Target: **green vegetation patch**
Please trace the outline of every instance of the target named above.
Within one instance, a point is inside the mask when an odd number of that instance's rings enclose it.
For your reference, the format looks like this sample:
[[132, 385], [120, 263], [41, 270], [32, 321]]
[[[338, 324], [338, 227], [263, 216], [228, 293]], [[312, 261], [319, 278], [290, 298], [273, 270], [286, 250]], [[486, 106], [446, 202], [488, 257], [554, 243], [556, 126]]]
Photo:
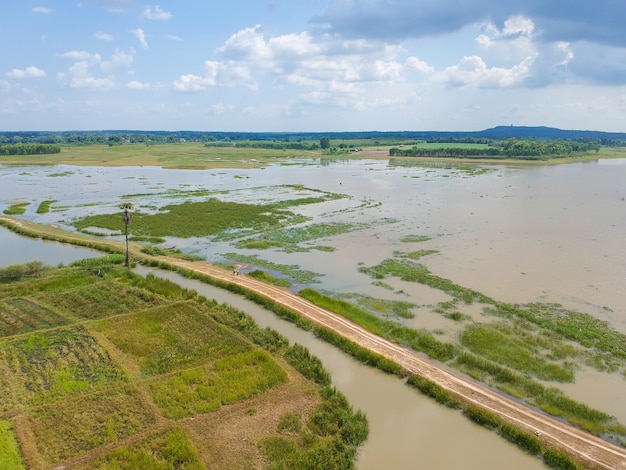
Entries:
[[623, 365], [626, 360], [626, 335], [613, 329], [607, 322], [587, 314], [566, 309], [557, 304], [547, 304], [535, 303], [524, 305], [515, 305], [499, 303], [489, 313], [505, 317], [519, 317], [543, 328], [554, 332], [569, 340], [575, 341], [591, 351], [595, 352], [595, 359], [591, 362], [601, 370], [614, 371], [619, 365]]
[[192, 304], [182, 302], [136, 313], [132, 315], [102, 320], [93, 326], [103, 333], [122, 351], [133, 358], [140, 364], [142, 372], [145, 376], [153, 376], [173, 371], [180, 368], [199, 366], [207, 362], [213, 362], [228, 356], [251, 350], [251, 345], [240, 337], [216, 322], [212, 318]]
[[311, 469], [326, 468], [350, 470], [354, 468], [357, 447], [367, 438], [369, 430], [366, 418], [361, 412], [354, 412], [343, 395], [327, 386], [323, 391], [323, 401], [313, 412], [304, 426], [301, 422], [299, 416], [295, 416], [291, 413], [282, 416], [277, 426], [278, 435], [273, 435], [263, 438], [259, 444], [272, 469]]
[[401, 239], [401, 242], [406, 243], [413, 243], [424, 242], [430, 240], [431, 238], [427, 236], [421, 235], [407, 235]]
[[16, 269], [10, 266], [0, 271], [0, 278], [3, 277], [9, 281], [20, 281], [5, 285], [0, 283], [0, 298], [23, 296], [25, 297], [35, 295], [39, 293], [52, 293], [60, 291], [68, 290], [93, 283], [96, 279], [82, 270], [74, 269], [63, 269], [59, 271], [52, 271], [48, 268], [30, 270], [29, 265], [15, 265]]
[[126, 380], [125, 374], [110, 358], [108, 354], [84, 328], [80, 327], [67, 328], [31, 334], [26, 337], [10, 341], [5, 345], [9, 372], [13, 377], [17, 395], [23, 404], [46, 402], [54, 398], [63, 397], [97, 389], [103, 386], [122, 382]]
[[249, 398], [265, 391], [287, 380], [287, 374], [268, 353], [260, 350], [252, 350], [219, 359], [210, 367], [190, 369], [150, 382], [150, 389], [155, 401], [167, 418], [179, 419], [216, 410], [225, 405]]
[[409, 328], [398, 324], [392, 321], [382, 319], [345, 301], [332, 298], [312, 289], [308, 288], [300, 291], [299, 295], [319, 306], [337, 313], [372, 332], [382, 337], [410, 347], [415, 350], [422, 351], [434, 358], [440, 360], [451, 360], [457, 352], [457, 348], [451, 344], [438, 341], [433, 335], [426, 331]]
[[253, 239], [245, 239], [240, 241], [235, 244], [237, 248], [260, 249], [267, 249], [275, 247], [280, 247], [287, 252], [302, 251], [308, 251], [308, 248], [300, 246], [300, 244], [314, 240], [333, 236], [343, 234], [362, 227], [361, 225], [346, 223], [319, 223], [298, 227], [289, 227], [264, 233], [259, 238]]
[[70, 322], [68, 319], [28, 299], [18, 297], [0, 301], [0, 336], [11, 336], [17, 334], [24, 333], [41, 329], [64, 325]]
[[204, 464], [200, 461], [197, 450], [180, 427], [175, 427], [166, 431], [147, 438], [136, 444], [130, 445], [122, 445], [107, 455], [90, 463], [88, 468], [92, 470], [135, 470], [139, 469], [162, 470], [178, 469], [193, 470], [206, 470]]
[[[296, 216], [282, 207], [284, 203], [260, 205], [226, 202], [213, 198], [206, 201], [187, 202], [180, 204], [165, 205], [155, 214], [134, 213], [131, 229], [135, 236], [165, 237], [178, 237], [183, 238], [209, 236], [213, 236], [227, 231], [242, 230], [250, 231], [252, 226], [255, 230], [266, 230]], [[84, 230], [90, 227], [97, 227], [115, 231], [123, 229], [123, 222], [120, 214], [105, 214], [85, 217], [74, 222], [74, 226], [79, 230]]]
[[[31, 278], [40, 276], [51, 269], [51, 268], [40, 261], [35, 261], [22, 264], [15, 264], [0, 268], [0, 284], [11, 283], [21, 280], [24, 278]], [[12, 292], [16, 289], [14, 285], [4, 287], [0, 286], [0, 297], [6, 295], [12, 295]]]
[[542, 354], [542, 347], [550, 347], [545, 341], [541, 342], [539, 337], [520, 331], [513, 332], [511, 327], [500, 324], [473, 324], [466, 327], [461, 336], [461, 344], [473, 352], [479, 355], [508, 366], [523, 373], [531, 375], [540, 379], [561, 382], [574, 382], [573, 364], [558, 364], [546, 360]]
[[27, 202], [18, 202], [20, 203], [15, 203], [10, 205], [9, 208], [6, 209], [2, 212], [7, 215], [22, 215], [26, 212], [26, 208], [31, 204]]
[[107, 444], [118, 442], [145, 429], [156, 422], [150, 408], [142, 401], [140, 393], [134, 388], [129, 386], [103, 392], [78, 396], [71, 399], [58, 401], [48, 406], [34, 409], [27, 414], [27, 419], [40, 455], [50, 465], [63, 461]]
[[277, 277], [270, 274], [264, 271], [260, 270], [255, 270], [248, 273], [248, 276], [252, 277], [266, 283], [275, 285], [283, 287], [290, 287], [291, 283], [286, 279]]
[[[441, 290], [454, 298], [470, 304], [475, 301], [491, 303], [489, 298], [477, 291], [460, 286], [447, 279], [432, 274], [426, 266], [415, 262], [407, 256], [400, 259], [388, 259], [375, 266], [369, 267], [362, 266], [358, 270], [378, 280], [391, 276], [397, 277], [404, 281], [421, 283], [430, 287]], [[423, 256], [423, 252], [417, 252], [419, 256]]]
[[50, 292], [36, 296], [37, 300], [68, 312], [80, 319], [96, 319], [130, 312], [158, 305], [162, 301], [150, 291], [109, 282], [93, 282], [95, 283], [62, 291]]
[[414, 303], [405, 301], [391, 300], [377, 298], [357, 293], [346, 293], [341, 295], [343, 299], [356, 301], [359, 306], [373, 313], [387, 317], [391, 316], [408, 319], [414, 318], [414, 314], [411, 310], [417, 306]]
[[452, 393], [435, 383], [418, 375], [412, 374], [407, 377], [407, 384], [417, 389], [426, 395], [434, 399], [438, 402], [450, 408], [456, 409], [461, 407], [460, 403]]
[[45, 200], [47, 201], [42, 201], [39, 205], [36, 211], [37, 214], [45, 214], [51, 211], [50, 210], [51, 205], [58, 201], [54, 200]]
[[3, 470], [23, 470], [26, 468], [24, 464], [17, 440], [13, 428], [12, 423], [4, 420], [0, 420], [0, 460]]
[[305, 284], [309, 284], [319, 282], [318, 278], [322, 275], [307, 270], [303, 270], [297, 265], [287, 265], [275, 263], [260, 258], [256, 255], [243, 255], [232, 252], [221, 255], [227, 260], [262, 268], [285, 275], [292, 278], [296, 283]]

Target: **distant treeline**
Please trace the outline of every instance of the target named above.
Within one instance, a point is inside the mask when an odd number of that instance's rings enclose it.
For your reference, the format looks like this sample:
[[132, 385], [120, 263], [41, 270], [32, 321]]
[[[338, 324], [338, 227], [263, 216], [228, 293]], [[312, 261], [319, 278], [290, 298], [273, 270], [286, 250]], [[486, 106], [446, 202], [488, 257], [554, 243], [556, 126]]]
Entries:
[[276, 140], [272, 141], [260, 140], [247, 140], [243, 142], [225, 142], [211, 141], [204, 144], [208, 147], [225, 147], [250, 148], [260, 149], [281, 150], [320, 150], [320, 145], [318, 141], [304, 140], [293, 141], [287, 140]]
[[61, 152], [61, 148], [59, 145], [41, 144], [27, 144], [21, 143], [19, 144], [14, 144], [0, 145], [0, 155], [31, 155], [54, 154]]
[[378, 141], [387, 143], [391, 140], [400, 143], [407, 141], [474, 143], [488, 143], [510, 139], [547, 141], [552, 140], [595, 143], [605, 146], [626, 146], [626, 133], [578, 130], [564, 130], [547, 127], [500, 126], [479, 131], [462, 132], [448, 131], [371, 131], [349, 132], [235, 132], [213, 131], [153, 131], [131, 130], [69, 131], [0, 131], [0, 145], [27, 143], [69, 145], [91, 145], [95, 144], [116, 145], [131, 143], [140, 143], [151, 144], [189, 142], [214, 143], [221, 142], [242, 143], [246, 141], [266, 142], [278, 148], [306, 149], [307, 144], [313, 145], [323, 138], [330, 138], [335, 146], [342, 141], [359, 140], [371, 140], [374, 144]]
[[433, 157], [478, 158], [482, 157], [495, 158], [538, 159], [562, 157], [593, 151], [598, 152], [601, 147], [599, 143], [571, 141], [547, 141], [508, 139], [504, 141], [490, 143], [488, 147], [453, 147], [431, 148], [421, 148], [416, 146], [411, 148], [392, 148], [388, 151], [390, 156]]

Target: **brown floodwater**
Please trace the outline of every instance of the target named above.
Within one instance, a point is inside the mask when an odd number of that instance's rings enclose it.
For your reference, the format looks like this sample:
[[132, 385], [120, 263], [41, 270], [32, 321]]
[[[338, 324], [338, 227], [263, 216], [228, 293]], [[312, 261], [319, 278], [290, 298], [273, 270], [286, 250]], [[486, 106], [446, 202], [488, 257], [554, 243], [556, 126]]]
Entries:
[[[139, 194], [132, 202], [146, 210], [175, 202], [164, 190], [209, 190], [236, 202], [262, 202], [274, 199], [295, 199], [301, 188], [290, 193], [285, 185], [300, 185], [314, 190], [345, 194], [346, 198], [296, 209], [319, 223], [348, 222], [360, 229], [310, 243], [334, 247], [334, 251], [291, 252], [235, 249], [227, 243], [198, 238], [186, 239], [168, 238], [167, 244], [204, 255], [209, 262], [224, 260], [227, 252], [237, 252], [319, 273], [319, 281], [310, 287], [338, 293], [358, 293], [380, 298], [415, 302], [415, 318], [405, 323], [437, 332], [444, 339], [454, 340], [462, 325], [433, 314], [430, 307], [449, 298], [440, 291], [392, 278], [383, 279], [387, 286], [375, 285], [370, 277], [358, 271], [360, 266], [372, 266], [392, 257], [396, 251], [435, 250], [439, 252], [419, 259], [435, 274], [499, 300], [512, 303], [553, 302], [604, 320], [619, 331], [626, 332], [626, 159], [552, 166], [520, 166], [428, 167], [382, 160], [354, 161], [311, 161], [251, 170], [188, 171], [150, 168], [0, 167], [0, 211], [16, 200], [32, 201], [24, 217], [35, 222], [54, 223], [71, 231], [71, 218], [102, 212], [114, 212], [122, 195]], [[285, 334], [293, 341], [302, 342], [324, 361], [336, 384], [355, 406], [367, 412], [372, 433], [360, 452], [359, 468], [532, 468], [541, 464], [489, 432], [475, 426], [458, 414], [431, 402], [396, 379], [361, 366], [333, 348], [288, 325]], [[626, 380], [623, 375], [602, 373], [582, 367], [576, 374], [575, 383], [558, 386], [569, 396], [615, 416], [626, 424]], [[37, 215], [35, 209], [41, 200], [58, 200], [59, 210]], [[466, 312], [476, 321], [490, 321], [475, 305]], [[258, 322], [280, 322], [266, 312], [254, 314]], [[429, 237], [428, 241], [408, 243], [401, 241], [408, 235]], [[245, 304], [244, 311], [253, 312], [257, 307]]]
[[306, 347], [323, 362], [326, 369], [331, 373], [333, 385], [345, 395], [354, 408], [366, 413], [370, 428], [369, 438], [359, 449], [357, 470], [377, 470], [385, 468], [404, 470], [419, 468], [436, 469], [488, 469], [505, 468], [513, 470], [520, 470], [545, 468], [540, 460], [527, 454], [500, 438], [494, 433], [472, 423], [459, 412], [446, 408], [412, 389], [399, 379], [359, 363], [349, 356], [325, 342], [318, 340], [312, 333], [301, 330], [240, 296], [180, 276], [174, 273], [139, 267], [136, 271], [144, 275], [149, 272], [166, 278], [222, 303], [227, 303], [248, 313], [262, 327], [269, 326], [289, 338], [292, 343], [298, 343]]

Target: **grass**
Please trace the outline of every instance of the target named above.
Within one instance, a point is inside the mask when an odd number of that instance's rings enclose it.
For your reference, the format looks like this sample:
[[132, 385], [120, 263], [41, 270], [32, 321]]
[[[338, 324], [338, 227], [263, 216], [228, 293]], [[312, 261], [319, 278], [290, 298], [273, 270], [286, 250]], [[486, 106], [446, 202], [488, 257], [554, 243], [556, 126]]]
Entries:
[[225, 260], [265, 269], [282, 274], [293, 279], [294, 282], [300, 284], [307, 284], [319, 282], [318, 279], [321, 275], [307, 270], [303, 270], [297, 265], [287, 265], [276, 263], [260, 258], [256, 255], [243, 255], [233, 252], [229, 252], [222, 255]]
[[291, 283], [286, 279], [274, 276], [264, 271], [260, 270], [254, 270], [246, 274], [249, 276], [259, 280], [266, 283], [271, 284], [278, 286], [285, 287], [290, 287]]
[[56, 200], [45, 200], [47, 201], [42, 201], [39, 205], [36, 211], [37, 214], [45, 214], [49, 212], [50, 212], [50, 208], [53, 204], [57, 202]]
[[225, 328], [196, 306], [186, 302], [182, 302], [144, 311], [140, 311], [133, 315], [103, 320], [93, 325], [96, 330], [104, 334], [114, 344], [127, 355], [137, 361], [145, 377], [158, 375], [178, 369], [198, 366], [208, 362], [212, 363], [229, 355], [241, 353], [250, 350], [251, 346], [242, 339], [235, 337]]
[[491, 324], [487, 325], [473, 324], [466, 327], [461, 336], [461, 344], [474, 353], [478, 355], [507, 366], [524, 374], [548, 381], [567, 382], [574, 382], [573, 364], [560, 364], [547, 360], [542, 353], [541, 346], [551, 347], [549, 343], [537, 341], [540, 339], [524, 331], [513, 332], [508, 326], [501, 324]]
[[105, 445], [114, 443], [136, 434], [154, 424], [155, 418], [149, 406], [135, 387], [128, 386], [75, 397], [71, 399], [54, 402], [44, 406], [30, 410], [27, 414], [27, 422], [34, 436], [37, 449], [43, 460], [49, 464], [62, 461], [91, 451]]
[[[299, 415], [301, 427], [284, 422], [280, 429], [269, 429], [267, 422], [260, 422], [256, 437], [261, 441], [284, 435], [287, 428], [313, 438], [309, 445], [297, 449], [293, 455], [297, 460], [314, 458], [324, 469], [340, 461], [343, 468], [352, 468], [357, 447], [367, 436], [367, 421], [363, 415], [352, 410], [340, 394], [323, 391], [331, 381], [321, 362], [300, 345], [292, 345], [272, 329], [261, 329], [248, 317], [237, 309], [199, 297], [197, 293], [151, 275], [143, 278], [103, 257], [76, 262], [74, 266], [41, 269], [36, 266], [10, 270], [18, 275], [1, 285], [2, 303], [13, 306], [5, 316], [30, 318], [33, 329], [10, 334], [0, 341], [0, 411], [6, 416], [15, 416], [21, 429], [17, 440], [10, 421], [0, 421], [0, 460], [3, 468], [56, 468], [71, 462], [81, 468], [205, 468], [205, 462], [196, 449], [187, 426], [178, 427], [169, 421], [190, 418], [201, 421], [227, 404], [234, 406], [251, 402], [248, 409], [271, 418], [276, 399], [292, 416]], [[83, 295], [92, 295], [94, 289], [121, 300], [104, 300], [98, 315], [76, 314], [91, 309], [92, 299], [82, 300]], [[46, 301], [55, 303], [51, 312], [70, 324], [59, 326], [39, 320]], [[271, 395], [273, 389], [286, 385], [298, 403], [318, 403], [318, 407], [301, 413], [284, 392]], [[212, 440], [222, 440], [217, 428], [210, 435]], [[308, 423], [314, 414], [316, 432]], [[310, 379], [297, 376], [298, 369]], [[231, 462], [239, 461], [239, 456], [233, 456]], [[264, 400], [265, 393], [275, 397]]]
[[126, 381], [124, 372], [111, 360], [106, 352], [87, 331], [78, 326], [65, 329], [57, 329], [39, 333], [33, 333], [23, 338], [10, 341], [5, 345], [7, 364], [5, 371], [15, 378], [17, 396], [20, 402], [26, 405], [48, 402], [52, 399], [93, 391], [108, 385]]
[[17, 202], [19, 203], [14, 203], [9, 206], [10, 207], [6, 209], [2, 212], [6, 215], [12, 215], [10, 216], [18, 215], [22, 215], [26, 212], [26, 208], [31, 204], [27, 202]]
[[23, 470], [26, 468], [22, 458], [17, 440], [15, 436], [12, 424], [8, 421], [0, 420], [0, 461], [4, 470]]
[[256, 350], [243, 352], [219, 359], [210, 367], [185, 370], [150, 382], [149, 386], [155, 402], [165, 416], [171, 419], [179, 419], [214, 411], [225, 405], [246, 399], [286, 381], [287, 377], [286, 373], [266, 352]]
[[182, 428], [174, 427], [163, 432], [150, 436], [136, 444], [122, 445], [109, 454], [90, 463], [88, 469], [99, 470], [134, 470], [139, 469], [166, 470], [177, 468], [188, 470], [202, 470], [206, 468], [200, 459], [197, 450]]

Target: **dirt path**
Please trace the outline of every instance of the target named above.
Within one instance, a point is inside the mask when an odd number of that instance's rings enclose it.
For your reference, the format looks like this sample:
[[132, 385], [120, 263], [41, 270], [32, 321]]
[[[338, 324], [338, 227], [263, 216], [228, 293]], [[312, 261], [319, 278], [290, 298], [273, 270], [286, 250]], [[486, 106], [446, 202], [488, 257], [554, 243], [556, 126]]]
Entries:
[[220, 280], [239, 285], [269, 298], [297, 312], [314, 323], [333, 330], [359, 345], [397, 362], [409, 372], [423, 376], [443, 387], [463, 401], [484, 407], [499, 415], [502, 420], [537, 436], [544, 446], [559, 449], [573, 456], [590, 468], [618, 470], [626, 468], [626, 449], [613, 444], [507, 398], [482, 385], [450, 372], [425, 359], [416, 353], [375, 335], [336, 314], [316, 306], [292, 293], [286, 289], [266, 284], [244, 275], [235, 275], [224, 269], [200, 262], [188, 262], [175, 259], [167, 259], [169, 263], [191, 271], [199, 272]]

